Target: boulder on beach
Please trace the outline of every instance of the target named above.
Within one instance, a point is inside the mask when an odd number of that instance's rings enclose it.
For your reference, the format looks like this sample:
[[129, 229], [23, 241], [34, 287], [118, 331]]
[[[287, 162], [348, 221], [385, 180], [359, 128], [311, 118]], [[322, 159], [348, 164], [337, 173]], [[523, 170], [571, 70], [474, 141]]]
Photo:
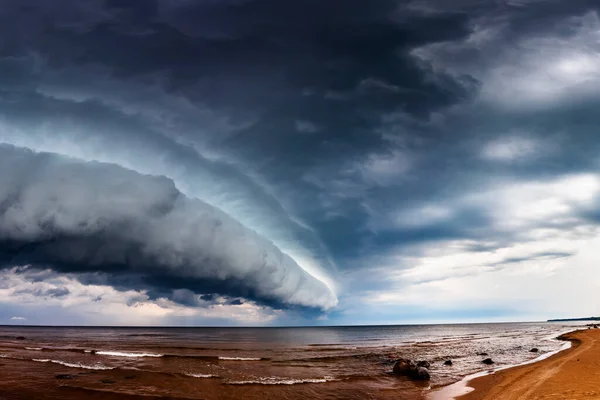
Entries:
[[430, 363], [428, 361], [424, 360], [419, 360], [421, 361], [417, 361], [416, 364], [417, 367], [430, 368]]
[[482, 359], [482, 363], [489, 365], [494, 364], [494, 362], [491, 358], [487, 358], [483, 360]]
[[446, 360], [444, 363], [444, 365], [449, 366], [453, 365], [453, 364], [452, 360]]
[[530, 350], [531, 351], [529, 352], [536, 353], [540, 350], [537, 348], [533, 348]]

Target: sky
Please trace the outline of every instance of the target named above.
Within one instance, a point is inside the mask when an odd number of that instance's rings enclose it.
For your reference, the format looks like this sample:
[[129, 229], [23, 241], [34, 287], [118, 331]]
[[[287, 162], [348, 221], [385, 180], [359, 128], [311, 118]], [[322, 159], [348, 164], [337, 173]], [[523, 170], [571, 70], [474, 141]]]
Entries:
[[524, 321], [600, 315], [599, 235], [600, 213], [600, 4], [591, 0], [293, 0], [0, 0], [0, 324], [237, 326], [326, 325]]

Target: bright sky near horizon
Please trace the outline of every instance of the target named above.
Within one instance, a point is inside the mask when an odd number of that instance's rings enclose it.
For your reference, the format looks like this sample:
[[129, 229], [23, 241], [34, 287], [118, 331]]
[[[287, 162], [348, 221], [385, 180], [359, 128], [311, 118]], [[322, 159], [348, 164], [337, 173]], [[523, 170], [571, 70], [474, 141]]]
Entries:
[[0, 324], [189, 325], [294, 325], [517, 321], [600, 315], [600, 254], [600, 3], [590, 0], [414, 0], [298, 0], [0, 0]]

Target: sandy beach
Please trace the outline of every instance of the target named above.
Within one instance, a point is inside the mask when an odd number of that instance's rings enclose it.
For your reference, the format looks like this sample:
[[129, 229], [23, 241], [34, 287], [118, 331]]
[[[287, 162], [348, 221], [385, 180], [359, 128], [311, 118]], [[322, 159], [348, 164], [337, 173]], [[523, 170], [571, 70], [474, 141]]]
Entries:
[[566, 334], [563, 338], [572, 342], [572, 347], [545, 360], [536, 363], [503, 370], [493, 374], [473, 379], [467, 384], [475, 390], [465, 395], [458, 397], [457, 400], [489, 400], [566, 399], [570, 400], [589, 399], [600, 399], [600, 329], [589, 329]]

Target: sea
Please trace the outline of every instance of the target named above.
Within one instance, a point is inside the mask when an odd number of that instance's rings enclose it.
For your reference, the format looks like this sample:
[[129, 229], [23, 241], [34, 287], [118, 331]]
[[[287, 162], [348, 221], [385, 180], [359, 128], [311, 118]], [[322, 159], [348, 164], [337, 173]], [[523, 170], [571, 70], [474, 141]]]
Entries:
[[[230, 328], [21, 327], [11, 326], [0, 327], [0, 399], [210, 399], [421, 399], [437, 389], [478, 372], [520, 364], [544, 357], [565, 347], [565, 343], [556, 339], [560, 334], [580, 327], [583, 323], [538, 323], [377, 326]], [[429, 361], [431, 378], [429, 382], [415, 382], [392, 374], [393, 363], [400, 358]], [[486, 357], [495, 361], [492, 366], [481, 363]], [[445, 365], [446, 360], [451, 360], [453, 365]]]

